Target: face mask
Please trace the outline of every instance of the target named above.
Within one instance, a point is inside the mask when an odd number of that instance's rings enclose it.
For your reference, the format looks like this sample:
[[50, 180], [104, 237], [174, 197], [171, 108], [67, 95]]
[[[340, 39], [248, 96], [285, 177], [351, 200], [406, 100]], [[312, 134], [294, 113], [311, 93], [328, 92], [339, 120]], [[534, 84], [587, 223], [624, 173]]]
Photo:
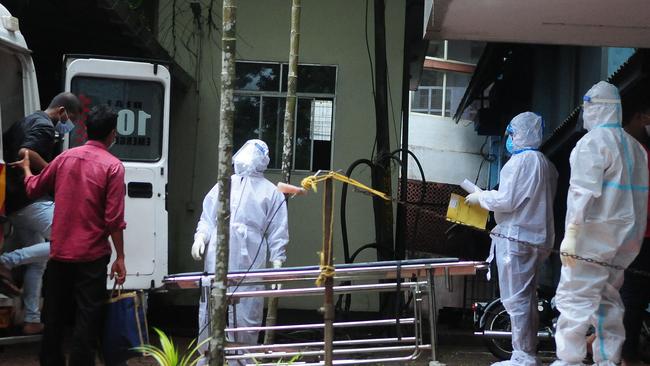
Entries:
[[59, 121], [55, 127], [55, 129], [60, 135], [64, 135], [72, 131], [75, 127], [74, 123], [69, 119], [64, 120], [66, 121]]
[[514, 145], [511, 134], [510, 136], [509, 134], [506, 141], [506, 149], [511, 155], [514, 154]]

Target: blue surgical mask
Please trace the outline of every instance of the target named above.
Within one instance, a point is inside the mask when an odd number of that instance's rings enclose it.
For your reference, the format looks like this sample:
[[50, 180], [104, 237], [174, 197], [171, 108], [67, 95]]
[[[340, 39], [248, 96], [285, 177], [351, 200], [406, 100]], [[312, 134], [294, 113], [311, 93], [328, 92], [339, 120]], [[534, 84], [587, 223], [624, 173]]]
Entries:
[[506, 141], [506, 149], [511, 155], [514, 154], [514, 145], [511, 134], [510, 136], [509, 134]]
[[75, 127], [74, 123], [69, 119], [68, 119], [64, 121], [60, 121], [56, 124], [55, 129], [60, 135], [64, 135], [72, 131]]

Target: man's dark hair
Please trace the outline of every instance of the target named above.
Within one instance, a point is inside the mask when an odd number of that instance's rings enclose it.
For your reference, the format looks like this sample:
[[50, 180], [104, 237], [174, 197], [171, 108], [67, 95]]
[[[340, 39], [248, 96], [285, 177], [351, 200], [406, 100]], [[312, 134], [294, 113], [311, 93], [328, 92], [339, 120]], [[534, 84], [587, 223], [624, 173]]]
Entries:
[[64, 107], [68, 111], [74, 113], [80, 114], [82, 110], [82, 106], [80, 101], [77, 96], [69, 92], [62, 92], [54, 97], [50, 103], [47, 109], [52, 108]]
[[105, 104], [101, 104], [92, 108], [88, 114], [86, 122], [87, 134], [89, 140], [103, 140], [116, 128], [117, 122], [117, 113], [110, 107]]

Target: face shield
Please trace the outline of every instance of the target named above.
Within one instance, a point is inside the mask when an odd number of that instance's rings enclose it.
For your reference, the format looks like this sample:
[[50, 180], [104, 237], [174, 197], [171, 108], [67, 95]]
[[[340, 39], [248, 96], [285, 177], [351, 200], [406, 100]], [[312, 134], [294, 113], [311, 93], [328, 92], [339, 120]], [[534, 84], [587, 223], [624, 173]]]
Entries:
[[544, 126], [543, 119], [538, 115], [532, 112], [524, 112], [514, 117], [506, 129], [506, 133], [508, 136], [506, 142], [506, 148], [511, 154], [515, 154], [529, 150], [537, 150], [542, 142]]
[[269, 150], [265, 142], [261, 140], [254, 139], [246, 142], [237, 152], [233, 157], [233, 161], [235, 174], [242, 176], [262, 176], [267, 167], [270, 160], [268, 154]]
[[596, 127], [601, 125], [610, 124], [618, 126], [622, 126], [622, 110], [620, 96], [618, 90], [614, 85], [601, 81], [592, 87], [583, 98], [582, 113], [583, 125], [585, 129], [589, 131]]

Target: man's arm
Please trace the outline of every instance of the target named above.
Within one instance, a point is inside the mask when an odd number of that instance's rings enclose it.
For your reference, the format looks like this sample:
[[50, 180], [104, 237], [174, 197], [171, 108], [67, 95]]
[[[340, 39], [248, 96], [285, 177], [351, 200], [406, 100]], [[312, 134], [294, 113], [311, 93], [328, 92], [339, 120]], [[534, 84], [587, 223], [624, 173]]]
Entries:
[[116, 280], [117, 284], [122, 284], [125, 282], [126, 274], [126, 269], [124, 259], [125, 259], [124, 252], [123, 230], [118, 230], [110, 234], [115, 250], [116, 254], [116, 258], [111, 267], [111, 271], [110, 278]]
[[52, 164], [50, 164], [38, 175], [33, 175], [31, 168], [31, 152], [27, 150], [22, 160], [8, 164], [14, 168], [22, 168], [25, 176], [24, 182], [27, 195], [31, 198], [36, 198], [45, 195], [53, 190], [55, 181], [57, 168], [59, 159], [55, 159]]
[[19, 158], [23, 158], [26, 151], [29, 150], [29, 154], [31, 162], [31, 166], [32, 170], [38, 173], [48, 165], [43, 156], [49, 157], [50, 154], [55, 142], [55, 132], [53, 127], [50, 122], [40, 121], [26, 131], [23, 141], [19, 146]]
[[48, 166], [48, 162], [45, 161], [38, 152], [35, 151], [28, 148], [21, 148], [18, 153], [19, 158], [24, 160], [27, 156], [29, 158], [30, 166], [34, 171], [38, 173]]
[[124, 167], [120, 164], [116, 164], [110, 172], [109, 177], [108, 184], [106, 188], [106, 202], [104, 218], [107, 229], [111, 236], [116, 252], [116, 259], [112, 265], [110, 279], [115, 278], [118, 284], [123, 284], [126, 278], [126, 270], [124, 260], [124, 249], [123, 231], [126, 227], [124, 220], [124, 198], [125, 194], [124, 181]]

